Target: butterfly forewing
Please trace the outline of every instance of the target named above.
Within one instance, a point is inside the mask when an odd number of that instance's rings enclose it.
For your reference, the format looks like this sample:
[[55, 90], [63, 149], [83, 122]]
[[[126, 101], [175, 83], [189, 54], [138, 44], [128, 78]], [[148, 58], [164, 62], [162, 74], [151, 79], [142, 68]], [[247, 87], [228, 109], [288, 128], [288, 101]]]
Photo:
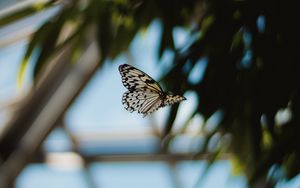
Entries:
[[131, 111], [129, 112], [137, 111], [145, 116], [155, 111], [159, 108], [168, 105], [170, 105], [186, 99], [182, 96], [178, 95], [171, 95], [167, 94], [163, 91], [158, 83], [148, 75], [142, 71], [139, 70], [127, 64], [119, 65], [119, 70], [122, 78], [122, 82], [124, 86], [128, 89], [123, 95], [122, 102], [126, 110]]
[[162, 90], [161, 87], [157, 84], [155, 80], [153, 79], [148, 75], [142, 71], [139, 70], [127, 64], [124, 64], [119, 66], [119, 71], [122, 77], [122, 82], [125, 87], [129, 90], [136, 90], [151, 89], [159, 93], [163, 91]]

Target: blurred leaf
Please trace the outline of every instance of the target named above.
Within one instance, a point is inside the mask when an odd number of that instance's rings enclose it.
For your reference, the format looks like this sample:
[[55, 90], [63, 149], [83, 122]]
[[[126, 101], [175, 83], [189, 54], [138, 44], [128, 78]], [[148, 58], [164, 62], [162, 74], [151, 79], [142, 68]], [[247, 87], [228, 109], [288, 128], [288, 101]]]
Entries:
[[20, 67], [18, 71], [17, 82], [17, 84], [19, 88], [22, 86], [23, 82], [24, 75], [29, 63], [29, 60], [35, 48], [40, 45], [40, 43], [46, 36], [49, 29], [51, 28], [52, 24], [51, 22], [47, 22], [41, 26], [35, 33], [29, 43], [22, 62]]
[[166, 24], [163, 27], [162, 36], [160, 42], [159, 50], [158, 55], [159, 58], [161, 58], [163, 54], [164, 50], [169, 48], [173, 50], [175, 49], [174, 45], [172, 29], [173, 27]]
[[170, 132], [172, 128], [175, 121], [178, 110], [178, 104], [174, 105], [171, 108], [170, 113], [166, 122], [166, 125], [163, 132], [162, 138], [166, 137], [169, 133], [170, 135]]
[[54, 5], [54, 1], [51, 1], [47, 2], [38, 2], [34, 3], [30, 6], [28, 6], [16, 11], [17, 12], [10, 12], [5, 15], [4, 14], [2, 18], [0, 18], [0, 27], [8, 25], [18, 20], [23, 19], [23, 18], [34, 14], [41, 11]]
[[232, 41], [231, 48], [230, 46], [231, 51], [235, 50], [237, 48], [241, 48], [242, 44], [243, 46], [242, 32], [237, 32], [234, 36]]
[[237, 159], [233, 156], [230, 160], [231, 161], [232, 171], [231, 171], [233, 175], [237, 175], [242, 174], [245, 170], [246, 169], [245, 165], [242, 165], [245, 163], [241, 163], [239, 159]]
[[36, 63], [34, 67], [34, 71], [33, 74], [34, 78], [36, 78], [39, 72], [45, 64], [50, 56], [54, 54], [55, 52], [56, 46], [58, 42], [58, 39], [61, 33], [61, 31], [63, 27], [66, 23], [68, 21], [75, 18], [78, 13], [78, 8], [77, 10], [76, 4], [74, 4], [70, 6], [67, 6], [61, 10], [61, 12], [57, 15], [58, 16], [49, 22], [53, 22], [49, 28], [48, 28], [45, 38], [44, 36], [40, 42], [40, 51], [37, 58]]
[[285, 163], [285, 167], [287, 175], [287, 179], [289, 179], [293, 178], [299, 174], [300, 168], [300, 160], [299, 156], [300, 157], [298, 153], [291, 153], [288, 157], [286, 162]]

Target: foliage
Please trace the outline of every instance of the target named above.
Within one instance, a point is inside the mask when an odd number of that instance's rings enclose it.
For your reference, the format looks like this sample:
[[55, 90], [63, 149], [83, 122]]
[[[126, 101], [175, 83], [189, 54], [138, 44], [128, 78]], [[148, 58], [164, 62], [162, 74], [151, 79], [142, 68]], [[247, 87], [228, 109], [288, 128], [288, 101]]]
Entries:
[[[290, 179], [299, 174], [300, 170], [300, 127], [299, 78], [300, 74], [299, 59], [299, 30], [297, 25], [300, 12], [296, 8], [296, 2], [292, 1], [225, 0], [221, 1], [209, 0], [190, 0], [184, 1], [176, 0], [154, 1], [130, 0], [117, 0], [111, 1], [103, 0], [77, 1], [73, 0], [59, 5], [61, 9], [57, 15], [42, 25], [31, 39], [19, 76], [20, 82], [27, 63], [33, 52], [37, 54], [35, 73], [35, 77], [49, 59], [68, 43], [74, 43], [74, 54], [79, 51], [90, 28], [94, 28], [96, 32], [95, 38], [99, 45], [103, 61], [107, 58], [113, 58], [126, 49], [137, 32], [147, 27], [152, 20], [157, 19], [161, 21], [163, 29], [158, 56], [161, 57], [166, 49], [173, 51], [175, 55], [172, 68], [163, 79], [171, 91], [193, 91], [197, 94], [199, 101], [197, 108], [190, 119], [199, 113], [207, 120], [216, 114], [221, 112], [222, 116], [219, 124], [213, 132], [207, 136], [207, 142], [216, 134], [221, 135], [219, 141], [221, 147], [216, 149], [213, 158], [221, 151], [229, 151], [233, 153], [235, 163], [246, 175], [251, 185], [263, 180], [275, 183], [283, 178]], [[182, 49], [175, 49], [172, 34], [174, 27], [186, 27], [190, 32], [190, 43], [185, 45]], [[203, 78], [197, 83], [191, 82], [188, 78], [193, 69], [202, 58], [208, 61]], [[164, 136], [169, 134], [176, 116], [178, 105], [171, 109]], [[59, 39], [65, 28], [72, 25], [72, 32], [65, 38]], [[283, 170], [285, 175], [281, 177], [272, 176], [276, 170]], [[285, 122], [277, 118], [283, 114], [291, 115]], [[231, 143], [229, 147], [224, 143], [228, 134], [231, 139]], [[5, 24], [15, 19], [8, 14]], [[55, 1], [51, 1], [46, 7], [57, 6]], [[199, 149], [199, 153], [207, 150], [205, 146]], [[22, 9], [21, 14], [30, 12]]]

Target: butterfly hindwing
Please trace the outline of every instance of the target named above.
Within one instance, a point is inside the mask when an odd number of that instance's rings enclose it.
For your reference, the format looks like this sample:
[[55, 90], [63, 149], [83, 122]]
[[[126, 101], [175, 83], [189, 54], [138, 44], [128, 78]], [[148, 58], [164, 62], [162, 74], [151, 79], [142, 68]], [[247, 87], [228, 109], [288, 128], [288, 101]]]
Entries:
[[131, 111], [129, 112], [137, 111], [145, 116], [150, 113], [159, 108], [160, 105], [161, 107], [161, 97], [159, 94], [148, 89], [149, 90], [144, 91], [138, 90], [132, 91], [128, 91], [123, 94], [122, 102], [126, 110]]

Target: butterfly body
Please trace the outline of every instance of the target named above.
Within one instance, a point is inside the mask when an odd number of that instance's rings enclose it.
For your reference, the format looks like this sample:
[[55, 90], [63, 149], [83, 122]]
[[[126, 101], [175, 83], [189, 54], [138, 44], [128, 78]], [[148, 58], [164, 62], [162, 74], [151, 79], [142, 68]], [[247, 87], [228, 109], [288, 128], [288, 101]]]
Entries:
[[131, 66], [127, 64], [119, 65], [119, 69], [124, 87], [128, 89], [123, 95], [122, 100], [122, 104], [124, 105], [125, 109], [131, 112], [136, 111], [139, 113], [143, 114], [144, 117], [162, 107], [169, 105], [185, 100], [185, 96], [169, 94], [166, 92], [164, 92], [158, 83], [148, 75], [142, 71]]

